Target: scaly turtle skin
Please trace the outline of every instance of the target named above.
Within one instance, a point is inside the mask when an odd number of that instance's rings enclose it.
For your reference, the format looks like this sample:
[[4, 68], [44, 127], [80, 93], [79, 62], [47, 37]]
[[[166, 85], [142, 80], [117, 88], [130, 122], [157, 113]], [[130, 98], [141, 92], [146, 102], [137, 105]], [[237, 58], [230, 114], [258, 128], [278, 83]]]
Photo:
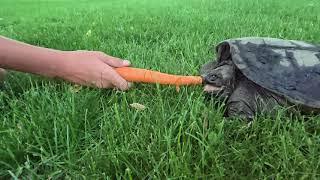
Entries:
[[273, 113], [277, 106], [296, 105], [306, 112], [318, 112], [320, 109], [320, 46], [301, 41], [270, 38], [250, 37], [246, 38], [242, 38], [226, 40], [218, 44], [216, 48], [217, 60], [209, 62], [202, 67], [200, 72], [206, 84], [205, 89], [208, 93], [213, 94], [227, 98], [227, 108], [226, 115], [251, 118], [256, 114], [267, 112]]

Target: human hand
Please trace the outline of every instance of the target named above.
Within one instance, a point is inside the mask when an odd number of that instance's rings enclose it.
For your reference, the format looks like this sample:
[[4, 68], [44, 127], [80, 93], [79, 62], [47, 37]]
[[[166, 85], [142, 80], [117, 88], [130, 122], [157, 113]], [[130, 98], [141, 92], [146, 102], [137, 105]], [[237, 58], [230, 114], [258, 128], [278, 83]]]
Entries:
[[117, 88], [121, 90], [127, 90], [131, 85], [117, 73], [113, 68], [120, 67], [130, 66], [130, 62], [126, 60], [122, 60], [108, 55], [102, 52], [96, 51], [70, 51], [68, 52], [63, 52], [61, 64], [62, 70], [58, 76], [63, 79], [77, 84], [94, 87], [103, 88]]

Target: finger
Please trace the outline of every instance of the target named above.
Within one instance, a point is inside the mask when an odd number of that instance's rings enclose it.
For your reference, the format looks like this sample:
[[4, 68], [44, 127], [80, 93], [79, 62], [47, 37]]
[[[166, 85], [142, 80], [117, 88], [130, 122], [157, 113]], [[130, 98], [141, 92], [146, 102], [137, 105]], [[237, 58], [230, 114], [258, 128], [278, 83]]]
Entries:
[[[105, 75], [109, 77], [105, 77], [104, 79], [108, 82], [111, 81], [111, 84], [115, 87], [121, 90], [126, 90], [130, 88], [130, 84], [117, 73], [113, 68], [109, 67], [108, 68], [107, 66]], [[103, 84], [105, 84], [104, 82]], [[105, 83], [107, 84], [109, 83]]]
[[113, 67], [120, 67], [129, 66], [131, 65], [130, 61], [126, 60], [122, 60], [122, 59], [107, 55], [107, 54], [100, 52], [98, 53], [99, 59], [100, 59], [105, 63]]
[[99, 81], [94, 83], [93, 86], [96, 87], [103, 89], [115, 88], [114, 87], [114, 85], [110, 82], [101, 80]]
[[121, 90], [125, 90], [129, 89], [129, 85], [128, 82], [121, 77], [119, 75], [115, 74], [112, 79], [111, 81], [113, 85], [117, 88]]

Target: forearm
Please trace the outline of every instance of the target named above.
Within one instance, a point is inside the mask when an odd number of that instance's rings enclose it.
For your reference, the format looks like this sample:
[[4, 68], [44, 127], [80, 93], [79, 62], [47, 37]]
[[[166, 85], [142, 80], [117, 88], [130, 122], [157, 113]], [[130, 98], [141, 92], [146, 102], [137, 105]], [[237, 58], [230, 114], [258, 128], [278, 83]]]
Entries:
[[23, 43], [0, 36], [0, 67], [2, 68], [24, 72], [29, 73], [41, 75], [49, 77], [53, 77], [58, 76], [62, 64], [63, 52], [61, 51], [39, 47]]

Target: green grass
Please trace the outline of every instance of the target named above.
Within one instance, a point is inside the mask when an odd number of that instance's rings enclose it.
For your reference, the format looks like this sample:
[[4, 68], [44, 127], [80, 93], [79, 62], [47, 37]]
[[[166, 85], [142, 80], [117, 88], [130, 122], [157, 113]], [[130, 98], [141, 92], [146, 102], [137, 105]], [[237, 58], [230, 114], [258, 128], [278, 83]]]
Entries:
[[[6, 81], [6, 86], [0, 93], [0, 179], [13, 178], [42, 179], [49, 178], [63, 178], [112, 179], [116, 178], [133, 179], [151, 178], [160, 179], [168, 178], [239, 179], [275, 178], [280, 179], [296, 178], [307, 179], [318, 179], [320, 175], [320, 117], [289, 117], [281, 114], [276, 118], [259, 117], [250, 125], [243, 121], [223, 119], [223, 104], [218, 102], [205, 102], [201, 87], [183, 87], [178, 94], [173, 87], [139, 84], [127, 92], [83, 88], [78, 92], [74, 92], [72, 84], [19, 73], [11, 72]], [[200, 66], [215, 57], [212, 47], [218, 42], [229, 38], [249, 36], [262, 36], [320, 42], [320, 2], [316, 0], [205, 0], [85, 0], [0, 0], [0, 34], [5, 36], [36, 45], [65, 50], [85, 49], [102, 51], [114, 56], [131, 60], [135, 67], [148, 68], [165, 72], [194, 75], [198, 73]], [[145, 105], [147, 109], [141, 112], [131, 108], [130, 104], [135, 102]], [[86, 35], [89, 30], [92, 35]]]

